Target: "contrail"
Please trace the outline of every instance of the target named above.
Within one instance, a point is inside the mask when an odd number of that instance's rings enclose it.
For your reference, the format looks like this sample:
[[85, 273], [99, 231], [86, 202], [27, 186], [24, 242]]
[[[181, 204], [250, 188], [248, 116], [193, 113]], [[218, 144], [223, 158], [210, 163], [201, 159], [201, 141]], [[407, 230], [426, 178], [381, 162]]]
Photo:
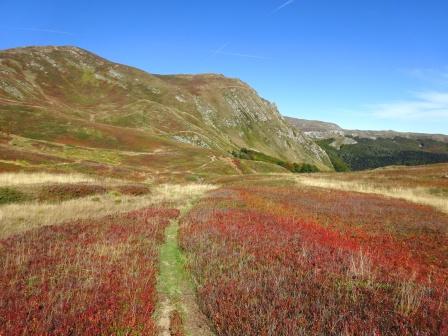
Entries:
[[288, 0], [280, 6], [275, 9], [272, 13], [273, 14], [292, 4], [296, 1], [294, 0]]
[[226, 43], [224, 44], [220, 47], [214, 51], [213, 50], [213, 55], [215, 55], [221, 53], [229, 44], [230, 43]]

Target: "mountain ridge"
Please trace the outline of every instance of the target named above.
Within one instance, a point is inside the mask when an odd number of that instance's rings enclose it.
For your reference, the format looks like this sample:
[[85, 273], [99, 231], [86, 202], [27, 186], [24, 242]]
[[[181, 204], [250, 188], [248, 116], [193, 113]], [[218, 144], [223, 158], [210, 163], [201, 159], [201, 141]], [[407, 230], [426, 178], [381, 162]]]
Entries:
[[327, 139], [332, 137], [340, 132], [340, 135], [349, 136], [353, 136], [363, 138], [372, 138], [376, 137], [381, 138], [392, 138], [396, 136], [409, 137], [411, 138], [424, 137], [439, 141], [448, 142], [448, 134], [413, 132], [403, 132], [392, 130], [370, 130], [344, 129], [335, 123], [314, 120], [302, 119], [291, 117], [285, 117], [285, 119], [292, 125], [312, 138], [319, 139]]
[[[67, 146], [75, 146], [135, 152], [149, 152], [160, 149], [160, 153], [174, 152], [188, 162], [188, 151], [203, 159], [188, 171], [199, 171], [205, 165], [213, 166], [220, 162], [227, 166], [224, 170], [240, 173], [233, 164], [224, 164], [234, 159], [230, 153], [241, 148], [249, 148], [289, 162], [312, 164], [323, 170], [332, 170], [332, 165], [326, 153], [307, 137], [289, 125], [279, 112], [276, 105], [260, 97], [256, 91], [240, 79], [229, 78], [220, 74], [178, 75], [151, 74], [139, 69], [109, 61], [84, 49], [71, 46], [48, 46], [8, 49], [0, 52], [0, 126], [3, 132], [35, 141], [46, 141]], [[256, 163], [242, 162], [250, 167], [242, 171], [257, 171]], [[212, 156], [220, 159], [212, 162], [208, 161]], [[180, 164], [178, 170], [187, 169]], [[269, 167], [276, 172], [279, 167]], [[147, 166], [155, 165], [146, 161]], [[160, 160], [170, 160], [161, 156]]]
[[329, 156], [336, 171], [359, 170], [371, 169], [393, 165], [416, 165], [448, 162], [448, 135], [389, 131], [374, 131], [346, 130], [333, 123], [306, 120], [286, 117], [289, 123], [311, 138], [325, 150]]

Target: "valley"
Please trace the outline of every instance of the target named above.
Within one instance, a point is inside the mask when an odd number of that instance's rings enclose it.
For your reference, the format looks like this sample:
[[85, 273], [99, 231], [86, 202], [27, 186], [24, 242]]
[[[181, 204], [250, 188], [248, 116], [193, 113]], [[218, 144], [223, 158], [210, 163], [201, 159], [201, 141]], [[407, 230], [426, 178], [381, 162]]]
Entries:
[[358, 171], [396, 165], [412, 166], [448, 162], [448, 136], [441, 134], [408, 133], [389, 131], [373, 131], [345, 130], [335, 124], [291, 118], [285, 119], [294, 127], [316, 141], [319, 146], [326, 151], [336, 171]]

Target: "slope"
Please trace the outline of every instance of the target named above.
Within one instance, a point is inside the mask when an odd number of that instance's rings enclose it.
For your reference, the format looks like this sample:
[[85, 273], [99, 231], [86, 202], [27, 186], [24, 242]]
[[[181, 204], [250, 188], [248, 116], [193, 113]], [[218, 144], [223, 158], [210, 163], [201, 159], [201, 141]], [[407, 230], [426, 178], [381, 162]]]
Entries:
[[74, 47], [29, 47], [0, 51], [0, 127], [5, 136], [13, 135], [34, 141], [43, 141], [52, 146], [62, 145], [110, 151], [121, 151], [120, 156], [130, 152], [133, 158], [158, 153], [160, 165], [156, 167], [147, 159], [145, 165], [157, 170], [170, 166], [174, 162], [169, 155], [174, 154], [180, 157], [177, 166], [178, 170], [200, 171], [204, 165], [216, 166], [210, 170], [220, 173], [235, 173], [235, 169], [227, 162], [230, 157], [229, 152], [243, 148], [250, 148], [287, 161], [313, 164], [324, 170], [331, 169], [331, 164], [325, 152], [301, 133], [290, 126], [279, 113], [275, 105], [259, 97], [255, 91], [242, 81], [212, 74], [196, 75], [153, 75], [137, 69], [111, 62], [82, 49]]

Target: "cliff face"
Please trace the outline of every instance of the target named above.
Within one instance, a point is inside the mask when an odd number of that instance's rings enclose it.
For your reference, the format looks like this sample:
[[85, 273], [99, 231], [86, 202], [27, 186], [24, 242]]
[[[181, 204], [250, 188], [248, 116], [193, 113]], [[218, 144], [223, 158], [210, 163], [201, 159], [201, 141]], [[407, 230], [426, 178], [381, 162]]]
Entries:
[[84, 50], [73, 47], [29, 47], [0, 51], [0, 125], [2, 130], [22, 136], [44, 140], [110, 148], [123, 147], [130, 150], [140, 150], [144, 144], [127, 141], [125, 145], [118, 133], [127, 134], [133, 130], [139, 134], [149, 135], [167, 143], [189, 145], [201, 149], [215, 151], [225, 156], [229, 151], [243, 147], [254, 149], [285, 160], [301, 163], [311, 163], [328, 170], [331, 164], [325, 152], [282, 118], [275, 105], [261, 98], [251, 87], [239, 80], [211, 74], [199, 75], [153, 75], [131, 67], [113, 63]]

